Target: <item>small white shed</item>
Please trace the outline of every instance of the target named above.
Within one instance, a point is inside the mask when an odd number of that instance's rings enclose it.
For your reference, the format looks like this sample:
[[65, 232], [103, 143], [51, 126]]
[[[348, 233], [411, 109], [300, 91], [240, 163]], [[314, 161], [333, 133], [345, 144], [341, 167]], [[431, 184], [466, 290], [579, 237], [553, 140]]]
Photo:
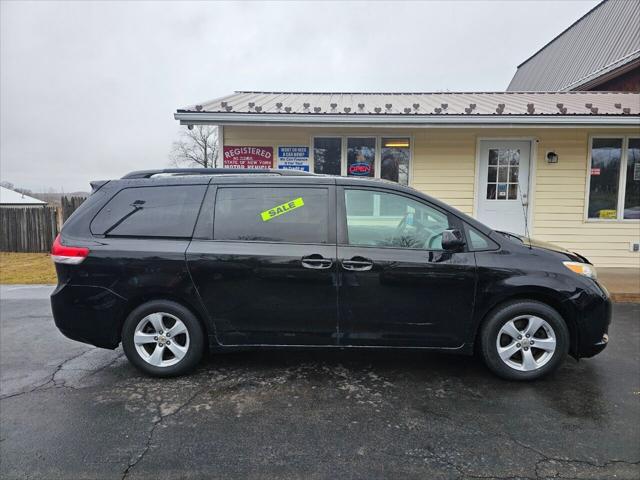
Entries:
[[28, 208], [43, 207], [48, 204], [45, 202], [13, 190], [0, 186], [0, 208]]

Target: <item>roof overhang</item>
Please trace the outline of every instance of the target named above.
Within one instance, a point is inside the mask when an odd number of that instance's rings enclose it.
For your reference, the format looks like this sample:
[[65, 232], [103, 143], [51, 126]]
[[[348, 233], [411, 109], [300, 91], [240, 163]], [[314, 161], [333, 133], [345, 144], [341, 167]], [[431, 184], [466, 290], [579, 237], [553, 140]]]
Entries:
[[173, 117], [183, 125], [200, 125], [204, 124], [219, 125], [272, 126], [337, 126], [368, 127], [372, 126], [421, 128], [497, 126], [514, 127], [578, 127], [582, 126], [597, 127], [640, 127], [640, 116], [634, 115], [455, 115], [367, 115], [293, 114], [193, 112], [179, 111]]
[[610, 66], [605, 67], [561, 89], [562, 91], [579, 90], [589, 90], [625, 74], [634, 69], [640, 67], [640, 49], [622, 62], [617, 62]]

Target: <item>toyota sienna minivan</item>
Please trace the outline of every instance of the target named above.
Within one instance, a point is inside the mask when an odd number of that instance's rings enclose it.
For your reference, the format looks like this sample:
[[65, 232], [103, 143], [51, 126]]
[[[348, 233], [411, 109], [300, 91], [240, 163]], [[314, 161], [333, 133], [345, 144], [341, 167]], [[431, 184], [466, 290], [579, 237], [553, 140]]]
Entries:
[[130, 362], [145, 373], [156, 376], [182, 375], [195, 367], [205, 352], [245, 347], [376, 347], [438, 350], [469, 355], [476, 352], [493, 373], [510, 380], [536, 380], [559, 366], [567, 355], [589, 358], [606, 348], [611, 311], [608, 293], [597, 281], [595, 269], [586, 258], [566, 250], [509, 233], [495, 231], [450, 206], [413, 189], [386, 181], [317, 175], [283, 170], [176, 169], [134, 172], [118, 180], [93, 182], [93, 193], [67, 221], [51, 249], [59, 282], [51, 297], [54, 322], [65, 336], [103, 348], [122, 346]]

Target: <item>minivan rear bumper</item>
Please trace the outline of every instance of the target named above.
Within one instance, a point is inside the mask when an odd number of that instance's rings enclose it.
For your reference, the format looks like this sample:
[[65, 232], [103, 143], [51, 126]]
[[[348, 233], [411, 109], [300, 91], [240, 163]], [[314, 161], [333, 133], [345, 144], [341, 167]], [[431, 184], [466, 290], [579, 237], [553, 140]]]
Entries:
[[105, 287], [77, 285], [59, 284], [51, 295], [51, 303], [54, 320], [57, 327], [68, 338], [99, 347], [113, 349], [117, 347], [120, 341], [121, 320], [125, 312], [126, 300]]

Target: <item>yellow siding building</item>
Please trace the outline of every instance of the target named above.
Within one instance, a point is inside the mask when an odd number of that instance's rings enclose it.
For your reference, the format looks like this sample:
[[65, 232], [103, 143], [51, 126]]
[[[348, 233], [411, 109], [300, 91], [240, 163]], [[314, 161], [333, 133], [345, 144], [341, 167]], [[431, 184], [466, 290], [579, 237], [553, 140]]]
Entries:
[[[406, 175], [393, 178], [445, 202], [497, 229], [509, 230], [563, 246], [588, 258], [597, 266], [640, 268], [640, 128], [640, 95], [631, 93], [574, 92], [561, 93], [336, 94], [239, 92], [227, 97], [177, 111], [176, 116], [184, 125], [212, 124], [220, 126], [221, 152], [218, 167], [229, 166], [224, 152], [231, 147], [260, 147], [273, 153], [272, 168], [287, 168], [279, 163], [280, 147], [305, 147], [308, 170], [317, 173], [328, 142], [335, 144], [336, 174], [384, 177], [385, 164], [394, 154], [401, 155], [400, 168], [406, 168]], [[351, 167], [362, 164], [361, 172]], [[349, 155], [359, 155], [357, 163]]]

